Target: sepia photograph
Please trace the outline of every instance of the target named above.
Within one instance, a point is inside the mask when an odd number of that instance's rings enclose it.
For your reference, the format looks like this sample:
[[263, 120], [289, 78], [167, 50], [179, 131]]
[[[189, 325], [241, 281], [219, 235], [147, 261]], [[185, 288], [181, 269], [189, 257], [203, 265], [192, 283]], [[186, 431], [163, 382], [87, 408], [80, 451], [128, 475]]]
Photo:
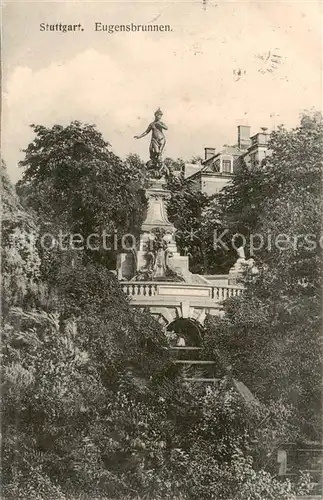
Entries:
[[1, 499], [8, 500], [318, 500], [323, 497], [322, 388], [322, 160], [323, 156], [322, 73], [322, 4], [317, 0], [72, 0], [42, 1], [2, 0], [1, 5], [1, 441]]

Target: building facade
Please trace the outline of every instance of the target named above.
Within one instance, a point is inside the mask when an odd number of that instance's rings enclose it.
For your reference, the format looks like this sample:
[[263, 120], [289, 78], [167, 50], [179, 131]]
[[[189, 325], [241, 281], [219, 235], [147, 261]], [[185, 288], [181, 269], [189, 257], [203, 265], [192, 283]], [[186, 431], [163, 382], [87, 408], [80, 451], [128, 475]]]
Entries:
[[250, 127], [243, 125], [238, 126], [237, 144], [233, 146], [225, 146], [218, 153], [214, 147], [206, 147], [204, 151], [204, 160], [198, 164], [185, 164], [184, 177], [195, 189], [204, 193], [209, 196], [217, 194], [226, 186], [243, 163], [251, 168], [257, 164], [261, 164], [268, 155], [268, 140], [269, 136], [266, 128], [262, 128], [262, 132], [250, 137]]

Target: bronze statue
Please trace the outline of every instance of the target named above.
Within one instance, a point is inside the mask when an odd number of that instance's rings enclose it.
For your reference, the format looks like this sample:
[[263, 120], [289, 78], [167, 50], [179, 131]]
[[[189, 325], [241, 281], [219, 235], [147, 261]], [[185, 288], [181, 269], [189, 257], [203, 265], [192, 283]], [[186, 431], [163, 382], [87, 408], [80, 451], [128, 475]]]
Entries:
[[163, 131], [169, 129], [161, 120], [163, 114], [159, 107], [155, 113], [155, 117], [154, 121], [150, 123], [146, 131], [139, 135], [134, 136], [135, 139], [139, 139], [147, 135], [152, 132], [150, 145], [149, 150], [150, 160], [147, 164], [148, 169], [153, 169], [159, 178], [165, 173], [167, 173], [167, 168], [163, 164], [162, 159], [162, 155], [166, 142], [166, 138]]

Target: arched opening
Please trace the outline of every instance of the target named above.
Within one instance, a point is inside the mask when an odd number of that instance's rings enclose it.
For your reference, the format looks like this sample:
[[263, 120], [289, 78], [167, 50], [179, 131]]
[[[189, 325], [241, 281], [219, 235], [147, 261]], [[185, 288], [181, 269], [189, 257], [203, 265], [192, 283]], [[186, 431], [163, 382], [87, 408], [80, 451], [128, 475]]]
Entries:
[[178, 335], [174, 341], [174, 346], [199, 347], [202, 341], [202, 333], [203, 327], [196, 321], [191, 319], [179, 318], [170, 323], [167, 327], [167, 331], [176, 333]]

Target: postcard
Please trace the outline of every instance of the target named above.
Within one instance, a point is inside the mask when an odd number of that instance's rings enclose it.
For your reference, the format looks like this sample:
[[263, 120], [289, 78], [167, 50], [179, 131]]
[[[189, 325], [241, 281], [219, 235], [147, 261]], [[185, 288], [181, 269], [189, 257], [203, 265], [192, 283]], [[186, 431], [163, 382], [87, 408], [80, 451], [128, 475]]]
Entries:
[[322, 404], [321, 221], [323, 131], [322, 110], [322, 8], [318, 1], [114, 0], [18, 1], [2, 1], [2, 129], [1, 133], [2, 223], [2, 499], [54, 500], [271, 500], [319, 498], [322, 488]]

